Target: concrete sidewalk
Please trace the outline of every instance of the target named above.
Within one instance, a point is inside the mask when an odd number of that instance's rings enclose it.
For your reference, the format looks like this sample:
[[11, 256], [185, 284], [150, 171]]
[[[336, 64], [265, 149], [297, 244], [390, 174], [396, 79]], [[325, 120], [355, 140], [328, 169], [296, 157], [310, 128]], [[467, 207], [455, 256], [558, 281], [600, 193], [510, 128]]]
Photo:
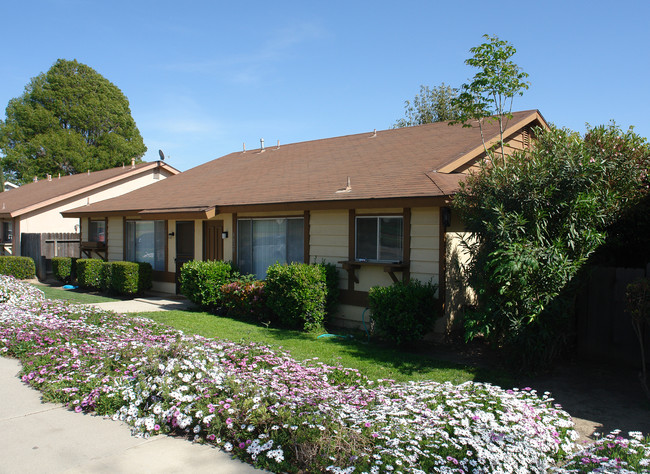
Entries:
[[17, 376], [21, 364], [15, 359], [0, 357], [0, 473], [197, 473], [264, 473], [231, 457], [216, 448], [192, 443], [186, 440], [162, 435], [146, 439], [132, 437], [126, 424], [86, 414], [78, 414], [68, 410], [59, 404], [41, 403], [39, 392], [22, 383]]
[[147, 312], [173, 310], [185, 310], [197, 308], [195, 305], [185, 298], [177, 298], [170, 296], [147, 296], [128, 300], [88, 304], [99, 308], [112, 311], [118, 313]]

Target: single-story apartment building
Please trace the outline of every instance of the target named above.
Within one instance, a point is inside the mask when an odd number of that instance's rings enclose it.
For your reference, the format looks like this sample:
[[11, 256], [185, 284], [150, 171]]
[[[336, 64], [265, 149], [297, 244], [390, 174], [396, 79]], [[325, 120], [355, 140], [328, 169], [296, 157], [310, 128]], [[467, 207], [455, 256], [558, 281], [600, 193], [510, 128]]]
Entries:
[[[89, 231], [97, 221], [106, 222], [108, 260], [148, 261], [154, 268], [154, 289], [174, 293], [180, 265], [189, 260], [230, 260], [242, 271], [264, 278], [268, 266], [276, 262], [328, 262], [338, 265], [341, 290], [339, 324], [359, 326], [371, 287], [414, 278], [439, 284], [444, 300], [448, 242], [453, 232], [464, 230], [450, 210], [451, 199], [469, 170], [485, 155], [483, 139], [489, 148], [500, 138], [498, 122], [487, 120], [480, 131], [477, 123], [468, 128], [444, 122], [288, 144], [280, 144], [235, 152], [196, 167], [154, 185], [114, 198], [65, 211], [63, 216], [81, 218], [82, 240], [92, 239]], [[513, 113], [505, 128], [504, 137], [510, 150], [529, 147], [536, 126], [548, 126], [537, 109]]]
[[[5, 255], [21, 255], [21, 233], [79, 233], [79, 219], [62, 216], [61, 212], [121, 195], [157, 182], [180, 172], [163, 161], [137, 163], [99, 171], [62, 176], [49, 176], [39, 181], [36, 177], [33, 182], [0, 193], [0, 243], [1, 253]], [[98, 238], [103, 238], [106, 228], [96, 225], [91, 231]]]

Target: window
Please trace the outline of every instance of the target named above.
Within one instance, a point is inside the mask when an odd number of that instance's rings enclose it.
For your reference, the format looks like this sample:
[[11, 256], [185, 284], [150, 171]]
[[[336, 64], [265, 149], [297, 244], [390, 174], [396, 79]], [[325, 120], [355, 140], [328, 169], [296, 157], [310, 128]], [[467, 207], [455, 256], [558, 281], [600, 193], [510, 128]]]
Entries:
[[12, 222], [7, 221], [3, 221], [2, 224], [2, 230], [1, 228], [2, 233], [1, 238], [2, 236], [2, 242], [9, 243], [13, 242], [12, 241]]
[[152, 266], [153, 270], [161, 271], [165, 270], [165, 256], [166, 234], [164, 221], [127, 221], [125, 230], [126, 238], [125, 258], [127, 261], [140, 262], [149, 262]]
[[281, 263], [304, 262], [304, 218], [275, 218], [273, 219], [238, 219], [237, 245], [238, 255], [238, 266], [241, 272], [254, 274], [259, 278], [265, 278], [267, 268], [277, 262]]
[[403, 217], [372, 216], [374, 217], [356, 217], [356, 260], [361, 261], [394, 262], [401, 262], [403, 257]]
[[105, 232], [106, 232], [106, 220], [91, 220], [89, 224], [89, 233], [88, 237], [90, 242], [100, 242], [104, 243], [106, 240]]

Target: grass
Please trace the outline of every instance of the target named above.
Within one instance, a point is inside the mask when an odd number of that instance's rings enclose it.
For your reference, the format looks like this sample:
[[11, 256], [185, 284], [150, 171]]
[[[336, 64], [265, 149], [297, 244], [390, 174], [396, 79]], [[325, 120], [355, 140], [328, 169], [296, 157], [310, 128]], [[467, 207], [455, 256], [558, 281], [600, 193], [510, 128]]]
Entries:
[[225, 317], [216, 316], [209, 313], [196, 311], [164, 311], [160, 312], [139, 313], [139, 315], [173, 327], [189, 334], [197, 334], [205, 337], [223, 339], [238, 342], [254, 342], [287, 350], [297, 360], [318, 358], [323, 363], [358, 369], [371, 379], [391, 379], [400, 382], [423, 380], [434, 380], [440, 382], [460, 383], [471, 380], [491, 383], [505, 387], [513, 387], [513, 379], [509, 374], [440, 360], [424, 353], [403, 351], [373, 343], [367, 343], [363, 340], [346, 338], [318, 338], [319, 334], [266, 327]]
[[86, 304], [107, 302], [118, 301], [122, 301], [118, 298], [113, 298], [94, 294], [81, 290], [65, 290], [61, 288], [39, 285], [33, 285], [43, 292], [46, 298], [50, 299], [61, 300], [72, 303], [79, 304]]

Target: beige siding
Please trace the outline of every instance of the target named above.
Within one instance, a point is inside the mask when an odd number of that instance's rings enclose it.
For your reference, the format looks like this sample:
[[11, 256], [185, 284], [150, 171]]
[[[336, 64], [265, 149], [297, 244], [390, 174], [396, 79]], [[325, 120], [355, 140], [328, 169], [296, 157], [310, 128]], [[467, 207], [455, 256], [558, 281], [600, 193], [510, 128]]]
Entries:
[[344, 210], [337, 210], [335, 211], [314, 211], [310, 212], [310, 262], [319, 262], [323, 261], [337, 265], [339, 277], [339, 288], [347, 288], [347, 272], [340, 270], [341, 266], [338, 262], [343, 261], [348, 259], [348, 212]]
[[461, 244], [461, 240], [470, 238], [471, 234], [466, 232], [448, 232], [446, 235], [447, 256], [446, 275], [446, 283], [445, 313], [443, 330], [447, 332], [459, 329], [466, 306], [473, 301], [474, 295], [470, 288], [466, 287], [465, 280], [464, 266], [469, 262], [469, 255]]
[[410, 272], [411, 278], [420, 280], [424, 282], [431, 281], [438, 284], [439, 264], [439, 237], [440, 233], [439, 216], [439, 208], [413, 208], [411, 212], [411, 249]]
[[124, 221], [122, 217], [108, 217], [108, 234], [107, 238], [108, 252], [108, 261], [122, 261], [124, 258]]

